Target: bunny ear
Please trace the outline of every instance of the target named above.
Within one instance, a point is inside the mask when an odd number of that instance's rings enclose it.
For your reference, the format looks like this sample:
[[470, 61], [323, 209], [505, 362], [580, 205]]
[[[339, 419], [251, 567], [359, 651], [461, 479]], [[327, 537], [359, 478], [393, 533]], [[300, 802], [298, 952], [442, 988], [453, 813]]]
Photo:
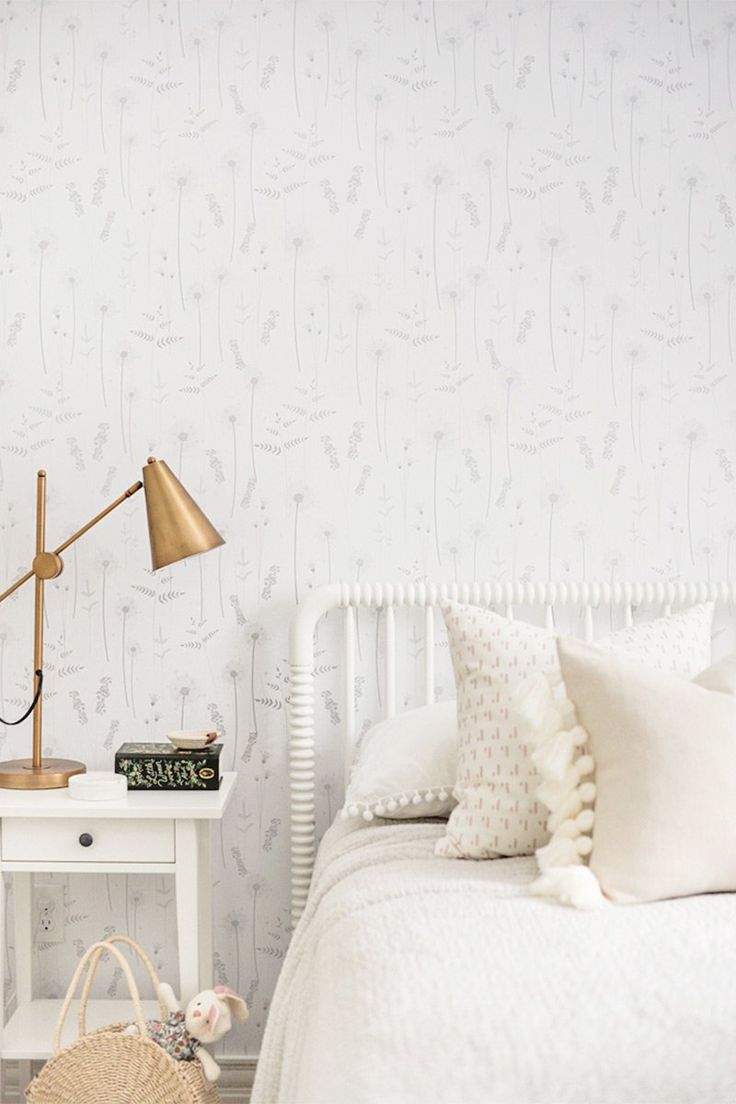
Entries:
[[206, 1019], [207, 1027], [210, 1032], [214, 1030], [220, 1015], [220, 1011], [217, 1001], [212, 1001], [208, 1010]]
[[214, 990], [218, 997], [227, 1002], [230, 1008], [231, 1014], [240, 1022], [244, 1022], [248, 1019], [249, 1013], [245, 1000], [231, 989], [226, 986], [216, 986]]
[[236, 1020], [242, 1023], [248, 1019], [249, 1015], [249, 1011], [244, 999], [236, 994], [226, 998], [230, 1004], [231, 1012], [234, 1016]]

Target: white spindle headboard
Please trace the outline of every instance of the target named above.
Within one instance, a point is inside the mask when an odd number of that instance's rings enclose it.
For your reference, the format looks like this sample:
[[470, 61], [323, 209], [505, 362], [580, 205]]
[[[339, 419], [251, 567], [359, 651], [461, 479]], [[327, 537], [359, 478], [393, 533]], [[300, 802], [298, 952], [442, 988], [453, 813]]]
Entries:
[[350, 771], [355, 741], [355, 615], [360, 606], [384, 612], [384, 714], [391, 717], [396, 712], [396, 610], [424, 608], [424, 699], [427, 704], [434, 702], [435, 682], [434, 610], [449, 601], [495, 608], [513, 619], [515, 609], [543, 612], [547, 628], [554, 628], [555, 610], [570, 606], [579, 611], [584, 639], [593, 639], [593, 613], [601, 609], [623, 611], [625, 624], [631, 624], [636, 607], [659, 607], [664, 615], [672, 609], [705, 601], [733, 605], [736, 600], [736, 585], [729, 583], [673, 582], [656, 581], [637, 583], [566, 583], [332, 584], [315, 589], [299, 606], [290, 628], [290, 696], [288, 714], [289, 732], [292, 918], [296, 921], [304, 909], [313, 870], [316, 846], [315, 813], [314, 635], [319, 620], [332, 609], [344, 609], [343, 659], [345, 776]]

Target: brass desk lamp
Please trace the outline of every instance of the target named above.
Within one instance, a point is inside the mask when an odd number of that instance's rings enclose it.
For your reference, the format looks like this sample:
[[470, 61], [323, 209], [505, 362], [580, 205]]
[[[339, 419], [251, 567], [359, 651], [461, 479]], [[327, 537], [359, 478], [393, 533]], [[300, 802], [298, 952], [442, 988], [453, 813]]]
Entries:
[[137, 482], [53, 551], [45, 549], [46, 507], [46, 471], [37, 472], [36, 529], [36, 553], [31, 569], [0, 595], [0, 603], [30, 579], [35, 578], [34, 651], [34, 700], [21, 721], [33, 713], [33, 758], [0, 762], [0, 787], [18, 789], [53, 789], [67, 786], [69, 777], [86, 771], [84, 763], [66, 759], [42, 758], [42, 718], [44, 587], [46, 581], [60, 577], [64, 566], [60, 555], [80, 537], [139, 490], [144, 488], [153, 570], [157, 570], [178, 561], [223, 545], [224, 540], [164, 462], [150, 457], [143, 471], [143, 481]]

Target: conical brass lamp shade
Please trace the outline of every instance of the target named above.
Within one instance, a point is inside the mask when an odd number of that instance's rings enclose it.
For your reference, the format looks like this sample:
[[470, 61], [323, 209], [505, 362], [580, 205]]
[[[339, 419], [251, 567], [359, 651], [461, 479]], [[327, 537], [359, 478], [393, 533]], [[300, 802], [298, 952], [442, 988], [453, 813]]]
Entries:
[[226, 543], [223, 538], [210, 522], [164, 461], [150, 458], [143, 470], [143, 481], [146, 504], [153, 571], [194, 555], [211, 550]]

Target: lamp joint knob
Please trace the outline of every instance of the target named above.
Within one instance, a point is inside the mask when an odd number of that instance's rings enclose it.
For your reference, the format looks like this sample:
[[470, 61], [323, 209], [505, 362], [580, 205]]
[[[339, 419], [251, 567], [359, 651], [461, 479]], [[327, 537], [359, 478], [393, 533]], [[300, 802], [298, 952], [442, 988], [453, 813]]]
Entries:
[[62, 558], [58, 554], [51, 552], [42, 552], [35, 556], [32, 565], [33, 571], [37, 578], [45, 580], [55, 579], [62, 573], [64, 566]]

